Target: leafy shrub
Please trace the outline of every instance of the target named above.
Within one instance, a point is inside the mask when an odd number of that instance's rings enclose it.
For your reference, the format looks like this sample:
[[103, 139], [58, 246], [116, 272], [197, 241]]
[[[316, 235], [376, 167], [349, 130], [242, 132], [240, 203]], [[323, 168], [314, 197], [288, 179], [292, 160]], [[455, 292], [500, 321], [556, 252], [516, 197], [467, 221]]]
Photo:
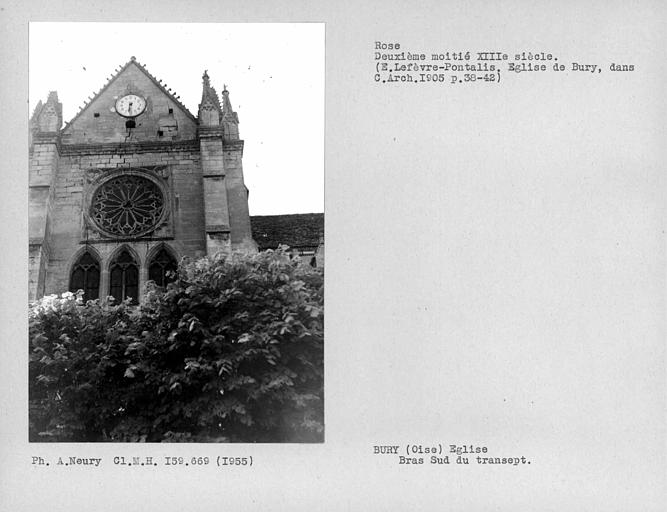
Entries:
[[150, 286], [140, 306], [93, 301], [83, 302], [80, 295], [49, 296], [30, 306], [30, 440], [79, 441], [146, 441], [317, 442], [323, 439], [323, 272], [291, 259], [285, 251], [279, 250], [250, 255], [223, 255], [182, 263], [177, 279], [164, 290]]

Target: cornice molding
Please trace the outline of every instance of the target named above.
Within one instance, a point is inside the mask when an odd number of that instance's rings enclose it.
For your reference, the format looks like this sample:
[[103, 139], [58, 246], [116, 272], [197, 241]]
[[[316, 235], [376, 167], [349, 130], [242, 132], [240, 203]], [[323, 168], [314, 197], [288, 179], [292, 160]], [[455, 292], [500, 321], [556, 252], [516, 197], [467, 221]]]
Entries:
[[186, 141], [150, 141], [123, 143], [104, 143], [82, 144], [61, 144], [61, 150], [63, 155], [99, 154], [127, 154], [153, 152], [168, 151], [199, 151], [199, 140], [188, 140]]

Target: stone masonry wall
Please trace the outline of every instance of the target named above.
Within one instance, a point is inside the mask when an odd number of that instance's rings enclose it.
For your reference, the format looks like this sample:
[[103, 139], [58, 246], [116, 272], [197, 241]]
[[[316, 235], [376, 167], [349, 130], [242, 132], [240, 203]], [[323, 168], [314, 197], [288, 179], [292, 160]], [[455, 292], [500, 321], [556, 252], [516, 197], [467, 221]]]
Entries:
[[52, 208], [55, 186], [56, 170], [59, 164], [59, 148], [56, 140], [50, 136], [43, 140], [35, 142], [30, 155], [29, 168], [29, 300], [33, 300], [44, 293], [46, 271], [49, 255], [50, 221], [53, 215]]
[[85, 186], [84, 175], [88, 169], [108, 170], [149, 166], [167, 166], [170, 172], [172, 198], [168, 201], [172, 209], [173, 239], [126, 242], [108, 241], [88, 241], [92, 250], [100, 259], [102, 278], [101, 296], [108, 294], [107, 278], [109, 265], [115, 254], [123, 247], [128, 247], [138, 260], [140, 271], [140, 286], [147, 280], [147, 258], [164, 243], [179, 260], [183, 256], [197, 257], [205, 254], [203, 198], [200, 157], [197, 143], [188, 146], [184, 144], [145, 151], [126, 152], [96, 151], [95, 146], [63, 146], [63, 155], [60, 160], [56, 179], [51, 230], [50, 256], [45, 293], [61, 293], [68, 289], [71, 266], [86, 247], [86, 232], [84, 228]]
[[224, 144], [224, 158], [225, 178], [227, 193], [227, 199], [231, 229], [231, 241], [233, 247], [246, 247], [250, 245], [254, 246], [251, 229], [248, 205], [248, 193], [243, 178], [242, 160], [243, 148], [243, 141], [231, 141]]
[[[131, 130], [131, 140], [136, 141], [179, 140], [190, 140], [196, 138], [197, 123], [177, 103], [164, 94], [160, 87], [150, 79], [135, 64], [131, 64], [118, 77], [108, 84], [107, 88], [88, 105], [63, 131], [63, 142], [69, 144], [115, 142], [128, 142], [128, 132], [125, 124], [127, 120], [111, 109], [115, 106], [115, 98], [125, 94], [129, 85], [132, 92], [147, 98], [147, 109], [135, 119], [136, 127]], [[178, 125], [178, 134], [175, 136], [165, 133], [165, 126], [173, 126]], [[160, 131], [164, 132], [162, 136], [158, 135]], [[171, 108], [173, 114], [168, 114]]]
[[[101, 277], [100, 296], [109, 294], [109, 267], [118, 252], [127, 247], [139, 264], [140, 287], [147, 281], [149, 259], [164, 246], [178, 259], [184, 256], [197, 257], [221, 251], [253, 249], [246, 189], [243, 179], [242, 164], [243, 143], [218, 126], [201, 125], [171, 91], [167, 90], [133, 57], [62, 130], [34, 134], [30, 171], [30, 234], [31, 294], [37, 295], [67, 292], [72, 266], [85, 250], [90, 250], [100, 262]], [[95, 227], [88, 215], [92, 193], [105, 177], [126, 169], [129, 175], [145, 172], [166, 195], [165, 202], [168, 212], [154, 229], [140, 239], [112, 239]], [[116, 99], [129, 93], [136, 94], [146, 99], [146, 109], [133, 119], [128, 119], [115, 112]], [[232, 124], [238, 122], [225, 95], [226, 105]], [[39, 276], [45, 276], [44, 287], [39, 281]]]

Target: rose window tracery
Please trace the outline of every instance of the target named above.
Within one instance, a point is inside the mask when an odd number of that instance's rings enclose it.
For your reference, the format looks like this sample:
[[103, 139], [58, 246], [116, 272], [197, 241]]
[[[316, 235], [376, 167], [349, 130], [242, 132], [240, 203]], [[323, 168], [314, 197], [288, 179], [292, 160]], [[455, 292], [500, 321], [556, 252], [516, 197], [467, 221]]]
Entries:
[[94, 194], [91, 203], [90, 216], [100, 228], [110, 234], [124, 236], [138, 236], [153, 230], [161, 219], [165, 206], [163, 195], [157, 184], [146, 178], [134, 175], [124, 175], [109, 180], [100, 186]]

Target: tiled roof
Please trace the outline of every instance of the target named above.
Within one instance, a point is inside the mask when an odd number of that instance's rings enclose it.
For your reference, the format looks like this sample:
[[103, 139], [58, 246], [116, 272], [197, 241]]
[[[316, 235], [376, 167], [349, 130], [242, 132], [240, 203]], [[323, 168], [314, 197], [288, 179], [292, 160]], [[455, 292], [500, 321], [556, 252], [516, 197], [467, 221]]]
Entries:
[[251, 216], [252, 235], [260, 250], [274, 249], [281, 245], [287, 245], [294, 248], [303, 248], [310, 247], [315, 248], [323, 241], [324, 233], [324, 213], [309, 213], [307, 214], [295, 214], [260, 216]]

